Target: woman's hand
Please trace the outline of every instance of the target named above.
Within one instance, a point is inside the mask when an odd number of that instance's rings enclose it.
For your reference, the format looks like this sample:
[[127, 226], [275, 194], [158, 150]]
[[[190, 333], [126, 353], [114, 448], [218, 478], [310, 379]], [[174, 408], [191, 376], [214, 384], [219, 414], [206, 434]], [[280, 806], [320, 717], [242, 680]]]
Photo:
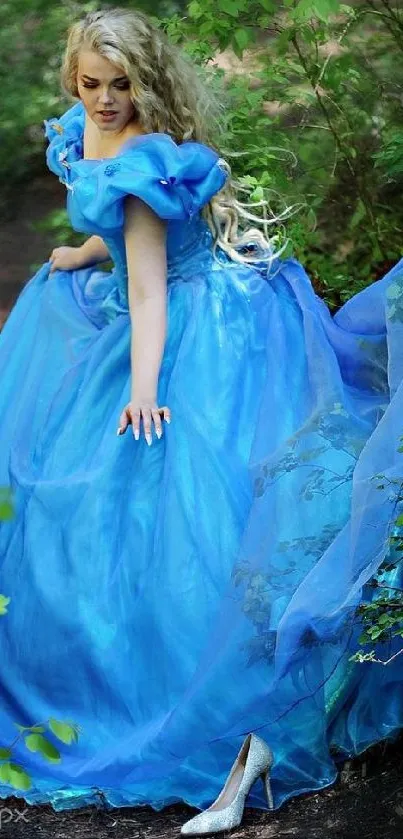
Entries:
[[62, 246], [60, 247], [54, 248], [49, 258], [51, 265], [49, 273], [53, 273], [56, 269], [63, 270], [75, 270], [82, 267], [82, 262], [81, 247], [76, 247]]
[[143, 420], [144, 435], [149, 447], [152, 443], [152, 422], [154, 425], [156, 434], [159, 440], [162, 435], [162, 425], [161, 418], [165, 420], [168, 424], [171, 422], [171, 414], [170, 409], [166, 406], [162, 407], [158, 407], [155, 400], [147, 399], [136, 399], [128, 403], [120, 416], [119, 423], [119, 427], [117, 431], [118, 436], [125, 433], [129, 424], [132, 424], [132, 428], [135, 439], [138, 440], [140, 435], [140, 427], [141, 417]]

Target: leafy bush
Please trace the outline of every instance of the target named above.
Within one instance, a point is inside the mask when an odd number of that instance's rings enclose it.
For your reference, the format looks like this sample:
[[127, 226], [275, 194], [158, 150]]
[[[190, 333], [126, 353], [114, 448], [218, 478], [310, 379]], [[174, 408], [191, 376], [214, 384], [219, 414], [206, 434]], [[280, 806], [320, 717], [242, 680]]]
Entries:
[[400, 256], [403, 213], [400, 197], [403, 179], [402, 143], [403, 11], [396, 10], [388, 0], [341, 3], [335, 0], [193, 0], [186, 18], [178, 16], [164, 23], [168, 32], [194, 57], [206, 65], [220, 52], [231, 50], [242, 61], [232, 76], [219, 70], [228, 107], [228, 115], [224, 145], [236, 176], [253, 179], [272, 199], [273, 209], [282, 209], [284, 200], [289, 204], [303, 201], [306, 209], [288, 222], [289, 250], [305, 264], [315, 286], [333, 309], [387, 270]]

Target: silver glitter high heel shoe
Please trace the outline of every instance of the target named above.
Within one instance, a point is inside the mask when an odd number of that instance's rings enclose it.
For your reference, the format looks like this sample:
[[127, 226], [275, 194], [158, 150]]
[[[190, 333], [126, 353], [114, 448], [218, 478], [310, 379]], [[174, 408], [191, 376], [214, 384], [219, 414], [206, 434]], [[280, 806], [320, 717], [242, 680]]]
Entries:
[[269, 773], [273, 763], [273, 755], [271, 750], [263, 740], [252, 733], [247, 736], [233, 765], [224, 787], [215, 802], [207, 809], [184, 824], [181, 829], [181, 836], [200, 835], [220, 832], [240, 825], [243, 815], [245, 801], [251, 788], [258, 778], [262, 778], [265, 793], [269, 809], [273, 809], [273, 799], [270, 784]]

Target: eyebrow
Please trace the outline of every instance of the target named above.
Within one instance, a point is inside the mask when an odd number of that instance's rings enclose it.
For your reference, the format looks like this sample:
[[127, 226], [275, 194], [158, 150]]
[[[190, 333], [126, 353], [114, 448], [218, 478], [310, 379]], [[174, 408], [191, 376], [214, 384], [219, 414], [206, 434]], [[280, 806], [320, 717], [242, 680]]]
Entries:
[[[82, 74], [82, 78], [87, 78], [88, 80], [97, 82], [99, 80], [90, 76], [86, 74]], [[124, 76], [117, 77], [111, 81], [127, 80], [127, 76], [124, 75]]]

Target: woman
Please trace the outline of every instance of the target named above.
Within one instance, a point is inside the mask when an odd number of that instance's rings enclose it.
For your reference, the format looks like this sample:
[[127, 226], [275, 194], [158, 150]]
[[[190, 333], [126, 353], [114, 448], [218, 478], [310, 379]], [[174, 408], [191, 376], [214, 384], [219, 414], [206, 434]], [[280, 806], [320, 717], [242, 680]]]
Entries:
[[[18, 741], [15, 756], [28, 768], [33, 786], [22, 794], [27, 802], [50, 801], [56, 810], [95, 802], [100, 793], [110, 806], [150, 804], [157, 809], [180, 799], [200, 809], [214, 801], [229, 771], [227, 783], [214, 805], [182, 827], [184, 835], [216, 832], [240, 823], [247, 794], [252, 807], [279, 806], [290, 796], [330, 785], [338, 774], [333, 753], [354, 754], [397, 731], [403, 720], [400, 658], [386, 668], [356, 666], [349, 660], [357, 645], [355, 613], [364, 585], [387, 556], [389, 532], [399, 501], [390, 489], [400, 470], [402, 347], [397, 301], [403, 294], [403, 261], [380, 282], [355, 296], [332, 318], [296, 259], [280, 260], [263, 234], [254, 229], [238, 236], [237, 224], [246, 214], [234, 197], [228, 165], [210, 143], [203, 88], [194, 69], [142, 13], [117, 9], [89, 14], [70, 29], [63, 65], [63, 87], [76, 101], [59, 119], [45, 120], [48, 165], [67, 187], [67, 205], [72, 227], [90, 236], [81, 248], [58, 248], [24, 288], [4, 327], [0, 340], [1, 394], [1, 484], [13, 487], [16, 516], [1, 527], [2, 590], [12, 601], [3, 622], [1, 745], [12, 742], [15, 721], [29, 726], [55, 716], [81, 726], [79, 741], [62, 749], [62, 761], [47, 764]], [[110, 256], [115, 266], [110, 273], [95, 267]], [[383, 490], [372, 478], [386, 472]]]

